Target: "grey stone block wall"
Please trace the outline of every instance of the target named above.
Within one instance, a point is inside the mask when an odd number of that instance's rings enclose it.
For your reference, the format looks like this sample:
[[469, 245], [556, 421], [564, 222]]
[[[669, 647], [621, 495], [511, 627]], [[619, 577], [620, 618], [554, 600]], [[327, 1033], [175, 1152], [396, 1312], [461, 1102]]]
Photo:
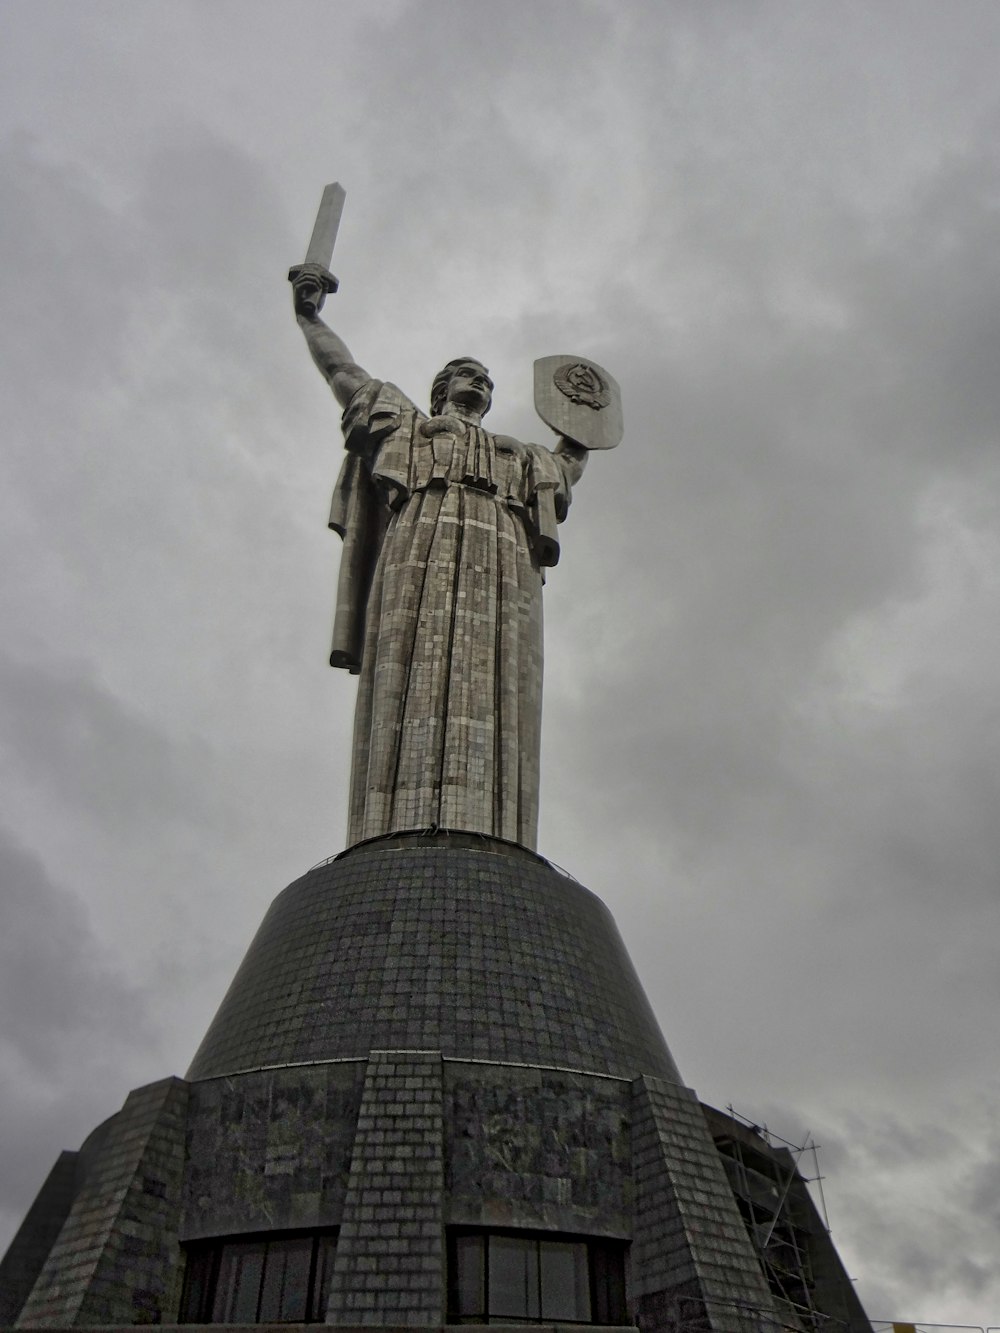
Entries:
[[307, 874], [276, 899], [193, 1065], [190, 1085], [172, 1078], [139, 1090], [81, 1149], [76, 1195], [21, 1313], [21, 1327], [46, 1328], [169, 1322], [177, 1318], [184, 1243], [301, 1229], [339, 1228], [326, 1320], [340, 1328], [439, 1328], [446, 1315], [446, 1228], [498, 1227], [629, 1242], [628, 1300], [641, 1333], [764, 1333], [782, 1326], [701, 1107], [679, 1078], [608, 912], [591, 893], [528, 852], [486, 840], [443, 836], [385, 839]]
[[448, 1057], [559, 1066], [632, 1078], [639, 1072], [680, 1079], [609, 912], [596, 896], [525, 849], [470, 835], [392, 838], [361, 846], [296, 881], [274, 901], [187, 1074], [193, 1080], [280, 1064], [367, 1057], [372, 1049], [434, 1049]]
[[759, 1333], [762, 1328], [783, 1327], [745, 1228], [697, 1098], [689, 1088], [643, 1076], [635, 1082], [633, 1144], [636, 1203], [632, 1263], [635, 1320], [641, 1330], [651, 1333], [702, 1328], [713, 1333]]
[[327, 1322], [336, 1325], [434, 1326], [444, 1321], [443, 1182], [443, 1080], [441, 1055], [435, 1052], [373, 1051], [368, 1066], [349, 1175], [327, 1311]]
[[177, 1242], [181, 1189], [185, 1157], [184, 1140], [188, 1088], [180, 1079], [172, 1078], [133, 1091], [110, 1126], [102, 1147], [76, 1199], [16, 1324], [18, 1328], [42, 1328], [65, 1325], [160, 1323], [173, 1317], [177, 1295], [175, 1277], [180, 1254]]
[[61, 1153], [10, 1245], [0, 1265], [0, 1328], [12, 1325], [19, 1314], [67, 1217], [77, 1190], [78, 1153], [66, 1151]]
[[[774, 1304], [708, 1125], [733, 1133], [733, 1122], [703, 1108], [688, 1088], [643, 1076], [633, 1082], [554, 1069], [441, 1059], [439, 1052], [374, 1052], [369, 1061], [260, 1071], [190, 1086], [173, 1079], [133, 1093], [91, 1155], [90, 1171], [26, 1306], [22, 1327], [169, 1322], [177, 1316], [182, 1243], [191, 1240], [326, 1226], [340, 1230], [326, 1321], [339, 1327], [438, 1327], [445, 1316], [445, 1238], [448, 1226], [504, 1228], [630, 1241], [629, 1308], [642, 1333], [776, 1333], [791, 1317]], [[827, 1238], [819, 1237], [815, 1254], [826, 1259], [821, 1309], [861, 1329], [865, 1320]]]

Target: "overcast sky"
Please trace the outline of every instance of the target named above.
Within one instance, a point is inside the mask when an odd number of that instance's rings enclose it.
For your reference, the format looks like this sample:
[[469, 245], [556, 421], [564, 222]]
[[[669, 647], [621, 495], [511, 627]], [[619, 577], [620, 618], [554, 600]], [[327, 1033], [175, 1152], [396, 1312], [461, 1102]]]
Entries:
[[540, 849], [609, 903], [686, 1080], [707, 1101], [819, 1146], [833, 1235], [871, 1317], [1000, 1325], [1000, 1148], [997, 1019], [1000, 996], [1000, 4], [706, 0], [282, 1], [4, 0], [0, 8], [0, 230], [2, 462], [0, 493], [0, 884], [0, 1251], [61, 1148], [73, 1147], [137, 1085], [185, 1070], [269, 901], [286, 883], [343, 846], [354, 679], [325, 666], [339, 544], [324, 525], [340, 448], [338, 413], [293, 324], [285, 271], [303, 255], [323, 184], [339, 178], [348, 195], [334, 266], [343, 286], [325, 312], [362, 364], [422, 400], [434, 371], [455, 354], [482, 357], [497, 382], [491, 426], [526, 439], [552, 440], [531, 406], [533, 359], [559, 352], [595, 357], [623, 386], [626, 442], [592, 461], [563, 532], [563, 561], [548, 580]]

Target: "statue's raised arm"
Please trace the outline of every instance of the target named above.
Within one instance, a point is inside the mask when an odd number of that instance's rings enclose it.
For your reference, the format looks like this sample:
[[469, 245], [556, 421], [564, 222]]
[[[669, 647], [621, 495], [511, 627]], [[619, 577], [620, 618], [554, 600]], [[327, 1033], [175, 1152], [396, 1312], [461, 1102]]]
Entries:
[[357, 363], [346, 344], [319, 316], [325, 297], [331, 289], [328, 284], [333, 277], [323, 265], [306, 263], [297, 267], [296, 275], [292, 280], [295, 314], [315, 363], [326, 379], [342, 407], [346, 407], [355, 393], [371, 377]]
[[356, 392], [370, 377], [356, 363], [345, 343], [318, 317], [327, 295], [337, 292], [339, 284], [329, 268], [347, 193], [338, 182], [325, 186], [304, 262], [289, 269], [288, 280], [292, 283], [295, 313], [314, 361], [326, 379], [341, 405], [345, 408]]

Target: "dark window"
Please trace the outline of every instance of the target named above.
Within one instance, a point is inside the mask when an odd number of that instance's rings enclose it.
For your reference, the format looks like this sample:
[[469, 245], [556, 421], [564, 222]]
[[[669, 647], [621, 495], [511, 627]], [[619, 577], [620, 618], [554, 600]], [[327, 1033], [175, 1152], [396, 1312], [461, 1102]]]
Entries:
[[564, 1322], [614, 1324], [627, 1322], [625, 1295], [625, 1246], [620, 1242], [589, 1238], [492, 1231], [455, 1230], [449, 1233], [449, 1322]]
[[336, 1239], [333, 1233], [297, 1233], [284, 1235], [199, 1242], [188, 1247], [184, 1290], [181, 1307], [181, 1322], [241, 1324], [323, 1322], [325, 1314]]

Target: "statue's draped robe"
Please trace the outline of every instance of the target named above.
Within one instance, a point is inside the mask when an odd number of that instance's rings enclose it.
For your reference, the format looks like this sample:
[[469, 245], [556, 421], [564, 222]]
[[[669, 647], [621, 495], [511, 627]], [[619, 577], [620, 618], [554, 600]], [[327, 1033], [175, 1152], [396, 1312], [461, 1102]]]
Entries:
[[536, 846], [542, 664], [542, 571], [559, 558], [555, 524], [566, 514], [572, 485], [583, 469], [576, 456], [497, 436], [452, 417], [427, 418], [394, 386], [370, 380], [354, 396], [343, 415], [347, 456], [335, 492], [330, 524], [345, 537], [331, 662], [360, 675], [354, 732], [348, 843], [398, 830], [438, 827], [472, 830]]

